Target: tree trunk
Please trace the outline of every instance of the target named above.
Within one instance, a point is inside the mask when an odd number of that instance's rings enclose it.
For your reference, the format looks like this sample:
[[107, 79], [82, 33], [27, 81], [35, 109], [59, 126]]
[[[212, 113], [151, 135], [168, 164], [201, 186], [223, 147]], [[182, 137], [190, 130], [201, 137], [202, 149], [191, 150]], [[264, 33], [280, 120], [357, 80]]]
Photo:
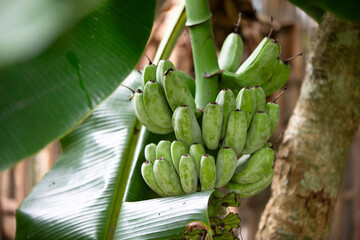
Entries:
[[309, 53], [307, 71], [298, 102], [290, 121], [277, 155], [275, 167], [275, 174], [272, 185], [272, 195], [266, 207], [261, 219], [256, 237], [258, 239], [329, 239], [332, 216], [342, 179], [343, 172], [350, 145], [359, 123], [360, 113], [360, 24], [350, 23], [339, 19], [327, 13], [318, 29], [317, 35], [313, 40], [312, 49]]

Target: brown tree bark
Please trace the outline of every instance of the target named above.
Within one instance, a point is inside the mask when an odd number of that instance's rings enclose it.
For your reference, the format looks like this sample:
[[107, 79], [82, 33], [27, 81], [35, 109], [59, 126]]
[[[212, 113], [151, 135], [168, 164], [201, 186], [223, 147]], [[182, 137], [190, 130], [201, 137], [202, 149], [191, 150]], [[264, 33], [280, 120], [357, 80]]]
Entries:
[[275, 174], [272, 185], [272, 195], [266, 207], [261, 219], [256, 237], [258, 239], [329, 239], [332, 216], [342, 179], [343, 172], [350, 144], [358, 127], [360, 116], [360, 25], [341, 20], [327, 13], [313, 40], [312, 49], [308, 56], [307, 74], [303, 83], [299, 100], [290, 121], [277, 155], [275, 166]]

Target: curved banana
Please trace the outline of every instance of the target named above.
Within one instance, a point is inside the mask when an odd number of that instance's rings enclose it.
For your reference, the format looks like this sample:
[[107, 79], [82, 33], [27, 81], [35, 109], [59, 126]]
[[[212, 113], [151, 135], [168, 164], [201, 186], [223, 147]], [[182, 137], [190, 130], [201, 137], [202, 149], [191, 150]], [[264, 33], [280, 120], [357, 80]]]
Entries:
[[241, 184], [230, 182], [224, 187], [230, 192], [234, 192], [238, 193], [240, 198], [248, 198], [253, 196], [259, 193], [265, 189], [271, 182], [274, 174], [274, 170], [270, 169], [264, 178], [257, 182], [249, 184]]
[[223, 120], [221, 136], [221, 140], [224, 139], [226, 131], [226, 128], [228, 121], [229, 116], [232, 111], [236, 109], [236, 105], [235, 98], [233, 92], [229, 89], [222, 89], [219, 93], [216, 99], [216, 102], [220, 105], [222, 106], [223, 112]]
[[264, 90], [266, 96], [269, 96], [285, 85], [289, 78], [291, 70], [291, 66], [281, 61], [279, 61], [279, 64], [276, 71], [273, 75], [270, 80], [261, 85], [261, 86]]
[[151, 189], [159, 195], [162, 196], [166, 196], [166, 195], [161, 189], [156, 182], [153, 172], [153, 163], [149, 161], [146, 161], [142, 164], [141, 169], [141, 173], [144, 180]]
[[136, 89], [134, 96], [132, 100], [132, 103], [135, 114], [137, 118], [140, 122], [143, 125], [150, 131], [157, 134], [167, 134], [173, 132], [173, 128], [167, 128], [161, 127], [155, 124], [150, 118], [146, 110], [143, 99], [143, 93], [139, 88], [137, 91]]
[[214, 150], [218, 148], [219, 143], [221, 136], [223, 117], [223, 113], [222, 106], [215, 102], [213, 102], [208, 104], [205, 108], [203, 115], [202, 122], [202, 134], [203, 140], [208, 149]]
[[195, 143], [190, 146], [189, 153], [195, 161], [197, 173], [198, 178], [200, 178], [200, 164], [202, 156], [206, 153], [205, 150], [205, 149], [202, 144], [198, 143]]
[[201, 185], [201, 191], [205, 191], [213, 189], [215, 187], [216, 179], [216, 171], [215, 158], [209, 154], [205, 154], [201, 156], [200, 167], [200, 173], [199, 177]]
[[197, 179], [196, 166], [194, 161], [190, 154], [185, 154], [181, 156], [179, 165], [179, 169], [181, 185], [185, 193], [191, 193], [196, 192], [197, 188]]
[[200, 127], [195, 116], [193, 112], [188, 106], [182, 105], [178, 107], [177, 107], [173, 114], [172, 119], [172, 125], [174, 129], [176, 138], [182, 141], [189, 146], [194, 143], [203, 143], [201, 131]]
[[165, 158], [161, 158], [155, 160], [153, 168], [154, 177], [158, 185], [165, 194], [169, 196], [172, 196], [184, 194], [184, 192], [181, 186], [180, 180], [179, 177], [176, 172], [174, 167], [170, 164], [168, 160], [165, 160]]
[[192, 96], [190, 91], [185, 81], [178, 72], [171, 68], [170, 68], [164, 73], [163, 78], [163, 84], [167, 101], [173, 112], [176, 108], [181, 105], [187, 105], [195, 114], [196, 112], [196, 105], [193, 97]]
[[187, 154], [188, 154], [188, 147], [184, 142], [177, 140], [176, 140], [171, 143], [171, 157], [175, 168], [177, 173], [179, 174], [179, 166], [180, 160], [182, 155]]
[[248, 129], [246, 142], [244, 147], [241, 153], [244, 154], [250, 154], [254, 152], [263, 147], [266, 143], [268, 139], [270, 130], [270, 121], [268, 115], [264, 112], [257, 112], [255, 115], [253, 120], [249, 129]]
[[171, 153], [171, 142], [167, 140], [161, 140], [158, 144], [156, 148], [156, 159], [163, 158], [164, 158], [173, 166], [172, 158]]
[[268, 102], [266, 106], [266, 112], [268, 115], [270, 121], [270, 125], [269, 138], [272, 136], [277, 126], [279, 119], [279, 105], [275, 103], [269, 102]]
[[219, 188], [227, 184], [233, 175], [236, 169], [237, 155], [234, 149], [229, 147], [224, 147], [219, 150], [216, 160], [216, 183], [215, 188]]
[[260, 87], [258, 86], [254, 86], [256, 87], [252, 87], [253, 93], [254, 91], [256, 106], [256, 112], [263, 111], [267, 110], [266, 109], [266, 98], [264, 90]]
[[231, 72], [235, 72], [239, 67], [240, 66], [243, 52], [243, 43], [242, 39], [240, 35], [236, 33], [230, 33], [226, 38], [222, 46], [218, 59], [218, 61], [220, 69], [223, 69]]
[[275, 159], [275, 151], [269, 147], [265, 146], [259, 150], [254, 153], [247, 162], [245, 166], [242, 170], [234, 175], [230, 180], [239, 184], [247, 184], [254, 183], [260, 181], [264, 177], [265, 177], [268, 172], [272, 167]]
[[245, 114], [243, 111], [237, 109], [237, 110], [232, 111], [229, 117], [227, 125], [227, 129], [225, 138], [223, 144], [223, 146], [235, 148], [233, 149], [239, 154], [242, 150], [245, 144], [247, 136], [247, 122]]
[[172, 113], [168, 106], [167, 102], [162, 89], [158, 82], [151, 80], [146, 83], [144, 90], [144, 104], [147, 112], [151, 120], [157, 125], [161, 127], [168, 128], [172, 128]]
[[256, 100], [255, 95], [253, 91], [250, 87], [246, 87], [242, 89], [241, 89], [239, 93], [236, 98], [236, 109], [242, 110], [245, 114], [247, 122], [247, 127], [248, 129], [251, 124], [251, 122], [256, 111]]
[[154, 162], [156, 158], [156, 151], [157, 145], [153, 143], [149, 143], [151, 144], [147, 144], [145, 148], [144, 153], [146, 161]]
[[158, 81], [161, 86], [164, 87], [164, 73], [170, 68], [175, 69], [175, 68], [173, 64], [170, 60], [160, 60], [157, 65], [156, 77], [156, 81]]
[[153, 64], [149, 64], [145, 66], [142, 73], [142, 87], [144, 87], [148, 81], [152, 80], [156, 80], [156, 74], [157, 66]]

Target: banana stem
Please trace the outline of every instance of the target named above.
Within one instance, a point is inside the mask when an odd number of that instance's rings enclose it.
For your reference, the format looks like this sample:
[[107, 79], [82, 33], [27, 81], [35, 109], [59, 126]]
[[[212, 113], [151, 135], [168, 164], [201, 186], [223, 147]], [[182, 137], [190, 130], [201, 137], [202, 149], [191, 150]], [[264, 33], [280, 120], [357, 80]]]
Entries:
[[220, 70], [219, 69], [215, 46], [211, 22], [211, 14], [208, 3], [208, 0], [185, 0], [187, 18], [186, 25], [189, 29], [191, 40], [196, 82], [196, 88], [195, 101], [198, 108], [202, 109], [209, 103], [215, 101], [217, 95], [219, 76], [218, 74], [208, 78], [204, 77], [204, 73], [210, 74], [210, 75]]

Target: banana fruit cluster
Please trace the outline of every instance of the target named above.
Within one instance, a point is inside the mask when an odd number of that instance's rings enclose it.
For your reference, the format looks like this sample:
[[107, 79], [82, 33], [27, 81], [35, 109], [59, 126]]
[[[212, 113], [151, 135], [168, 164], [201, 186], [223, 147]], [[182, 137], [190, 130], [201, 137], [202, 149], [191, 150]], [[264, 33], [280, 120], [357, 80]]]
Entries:
[[186, 105], [194, 114], [198, 114], [193, 96], [188, 86], [193, 81], [183, 78], [183, 73], [175, 70], [175, 68], [171, 61], [165, 60], [161, 60], [158, 65], [150, 64], [144, 68], [142, 76], [142, 86], [143, 90], [137, 89], [134, 94], [132, 102], [135, 114], [139, 121], [150, 131], [157, 134], [167, 134], [173, 132], [172, 119], [173, 112], [179, 105]]
[[133, 99], [133, 107], [136, 115], [140, 122], [150, 131], [159, 134], [167, 134], [173, 132], [177, 140], [172, 142], [165, 140], [147, 145], [145, 149], [145, 157], [146, 161], [142, 164], [141, 171], [143, 178], [149, 187], [160, 196], [172, 196], [223, 187], [230, 192], [236, 192], [242, 198], [250, 197], [260, 192], [269, 185], [274, 174], [272, 167], [275, 159], [275, 152], [267, 141], [274, 132], [279, 120], [279, 106], [274, 102], [266, 103], [266, 97], [282, 87], [286, 82], [290, 73], [290, 66], [279, 59], [280, 47], [276, 41], [266, 37], [244, 63], [240, 66], [243, 49], [243, 45], [240, 35], [233, 33], [228, 36], [223, 45], [218, 59], [220, 67], [224, 70], [220, 84], [223, 88], [218, 94], [214, 102], [208, 103], [204, 109], [197, 109], [193, 96], [194, 81], [184, 73], [175, 69], [174, 65], [168, 60], [161, 60], [157, 66], [150, 63], [144, 68], [142, 78], [142, 89], [136, 90]]
[[[280, 46], [277, 41], [267, 37], [265, 37], [259, 44], [249, 57], [240, 65], [236, 59], [232, 58], [219, 59], [219, 66], [240, 66], [236, 69], [223, 67], [222, 80], [219, 85], [223, 88], [229, 87], [234, 90], [249, 86], [259, 86], [263, 88], [266, 96], [270, 95], [285, 85], [290, 75], [291, 68], [287, 61], [280, 61]], [[222, 46], [222, 51], [226, 52], [229, 45], [230, 46], [237, 45], [238, 40], [234, 38], [229, 38], [232, 42]], [[223, 62], [220, 64], [220, 60]]]
[[160, 196], [173, 196], [188, 193], [192, 193], [200, 190], [205, 191], [225, 186], [234, 174], [236, 169], [237, 159], [237, 155], [234, 149], [229, 147], [224, 147], [220, 149], [215, 160], [214, 156], [207, 154], [205, 149], [202, 144], [197, 143], [193, 144], [189, 147], [184, 142], [177, 140], [172, 142], [165, 140], [161, 140], [157, 145], [153, 143], [147, 145], [145, 149], [145, 157], [146, 161], [142, 164], [141, 171], [143, 177], [148, 186]]

